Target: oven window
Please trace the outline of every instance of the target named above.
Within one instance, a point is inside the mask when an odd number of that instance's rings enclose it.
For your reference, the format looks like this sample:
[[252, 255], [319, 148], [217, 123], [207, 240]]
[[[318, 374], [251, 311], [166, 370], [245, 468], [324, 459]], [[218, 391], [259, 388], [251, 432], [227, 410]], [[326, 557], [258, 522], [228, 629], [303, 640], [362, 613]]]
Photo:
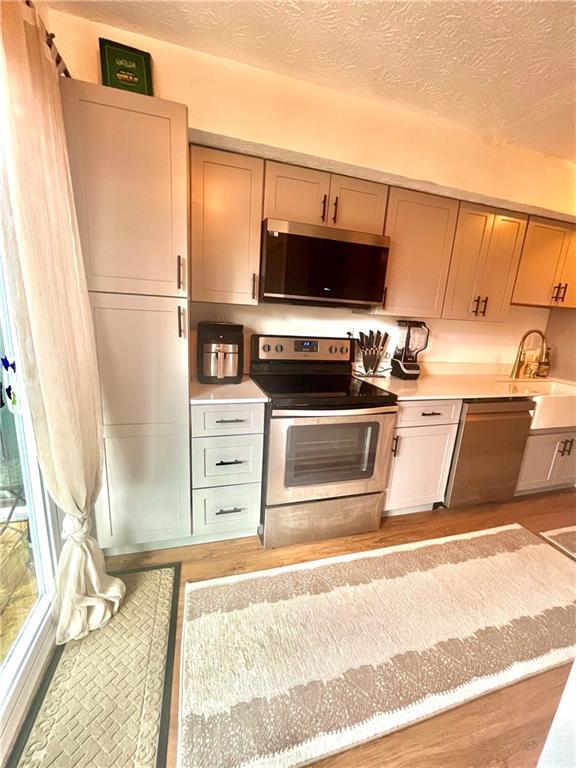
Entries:
[[285, 481], [285, 487], [312, 485], [339, 482], [373, 477], [379, 429], [379, 422], [361, 422], [324, 425], [311, 425], [293, 426], [288, 429], [287, 435]]

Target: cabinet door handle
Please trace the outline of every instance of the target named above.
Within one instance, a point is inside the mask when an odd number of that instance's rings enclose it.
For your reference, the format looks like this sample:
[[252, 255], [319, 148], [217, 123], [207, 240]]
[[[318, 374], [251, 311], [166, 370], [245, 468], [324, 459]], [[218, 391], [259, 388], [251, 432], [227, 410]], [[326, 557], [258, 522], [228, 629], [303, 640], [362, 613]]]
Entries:
[[393, 437], [393, 438], [391, 450], [393, 456], [396, 457], [398, 456], [399, 436], [397, 435]]
[[567, 445], [569, 442], [569, 440], [563, 440], [561, 444], [562, 448], [558, 451], [559, 455], [562, 456], [566, 455], [567, 451]]
[[560, 284], [554, 285], [552, 297], [551, 301], [558, 301], [558, 297], [561, 285], [561, 283], [558, 283]]
[[566, 441], [567, 443], [567, 450], [568, 448], [566, 455], [569, 456], [571, 455], [574, 443], [574, 439], [570, 439]]
[[253, 272], [252, 277], [252, 299], [256, 299], [257, 297], [257, 274]]
[[474, 301], [475, 306], [472, 312], [475, 316], [478, 316], [479, 312], [479, 307], [481, 299], [481, 296], [477, 296], [474, 300]]
[[382, 307], [385, 308], [386, 301], [387, 297], [387, 286], [384, 286], [383, 294]]
[[482, 316], [486, 316], [486, 313], [488, 301], [488, 297], [486, 295], [483, 300], [482, 302], [483, 306], [481, 312], [480, 310], [480, 314], [482, 314]]
[[239, 423], [243, 423], [247, 421], [247, 419], [235, 418], [233, 419], [219, 419], [214, 423], [221, 424], [228, 424]]
[[334, 208], [333, 217], [332, 219], [334, 224], [336, 223], [337, 219], [338, 206], [339, 202], [339, 198], [340, 197], [336, 196], [334, 202]]
[[222, 466], [239, 465], [247, 462], [242, 460], [234, 459], [236, 460], [228, 461], [224, 461], [222, 460], [216, 463], [216, 466]]
[[322, 200], [322, 208], [321, 221], [326, 221], [326, 217], [327, 199], [327, 194], [324, 194]]
[[421, 412], [421, 416], [427, 417], [430, 416], [440, 416], [443, 414], [440, 412], [430, 411], [432, 412]]
[[177, 255], [177, 289], [182, 289], [183, 287], [182, 271], [183, 261], [181, 255]]
[[568, 286], [568, 282], [564, 284], [560, 284], [559, 289], [557, 300], [563, 303], [565, 299]]
[[220, 515], [224, 515], [237, 513], [241, 512], [245, 508], [234, 507], [230, 509], [219, 509], [215, 514], [216, 516]]
[[177, 313], [178, 317], [178, 335], [180, 338], [184, 337], [184, 325], [183, 321], [184, 317], [184, 312], [183, 308], [179, 306], [178, 309]]

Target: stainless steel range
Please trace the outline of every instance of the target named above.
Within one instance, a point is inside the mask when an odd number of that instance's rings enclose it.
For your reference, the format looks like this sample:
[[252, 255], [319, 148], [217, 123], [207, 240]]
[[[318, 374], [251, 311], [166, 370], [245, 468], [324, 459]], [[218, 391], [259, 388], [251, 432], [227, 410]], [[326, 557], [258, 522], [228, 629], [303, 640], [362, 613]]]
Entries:
[[265, 548], [352, 534], [378, 529], [383, 504], [397, 408], [395, 395], [352, 376], [353, 342], [347, 338], [327, 338], [253, 335], [251, 352], [251, 376], [271, 400], [268, 410], [267, 478], [263, 504], [261, 534]]

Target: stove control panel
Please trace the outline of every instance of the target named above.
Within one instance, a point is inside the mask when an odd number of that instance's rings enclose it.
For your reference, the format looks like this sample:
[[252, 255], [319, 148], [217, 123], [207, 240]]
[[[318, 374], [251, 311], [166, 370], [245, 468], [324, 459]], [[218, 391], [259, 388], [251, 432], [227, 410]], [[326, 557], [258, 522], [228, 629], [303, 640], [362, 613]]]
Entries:
[[253, 341], [253, 357], [260, 360], [296, 361], [302, 360], [350, 362], [352, 353], [352, 341], [347, 338], [329, 338], [270, 336], [254, 336]]

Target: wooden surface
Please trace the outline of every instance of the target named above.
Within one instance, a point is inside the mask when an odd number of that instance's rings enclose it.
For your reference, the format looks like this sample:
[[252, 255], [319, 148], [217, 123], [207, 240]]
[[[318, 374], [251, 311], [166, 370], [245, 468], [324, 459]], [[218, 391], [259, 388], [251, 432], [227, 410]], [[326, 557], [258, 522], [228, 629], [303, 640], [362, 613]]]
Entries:
[[[536, 765], [569, 672], [568, 664], [490, 694], [405, 729], [318, 762], [322, 768], [383, 768], [527, 768]], [[180, 648], [184, 599], [184, 584], [188, 582], [268, 568], [342, 554], [483, 529], [517, 522], [536, 533], [573, 524], [576, 519], [576, 492], [572, 490], [522, 498], [506, 504], [487, 504], [468, 508], [421, 513], [384, 519], [378, 532], [270, 551], [263, 550], [257, 537], [108, 558], [108, 569], [118, 570], [162, 563], [182, 562], [182, 570], [168, 755], [168, 767], [175, 766], [177, 738]]]

